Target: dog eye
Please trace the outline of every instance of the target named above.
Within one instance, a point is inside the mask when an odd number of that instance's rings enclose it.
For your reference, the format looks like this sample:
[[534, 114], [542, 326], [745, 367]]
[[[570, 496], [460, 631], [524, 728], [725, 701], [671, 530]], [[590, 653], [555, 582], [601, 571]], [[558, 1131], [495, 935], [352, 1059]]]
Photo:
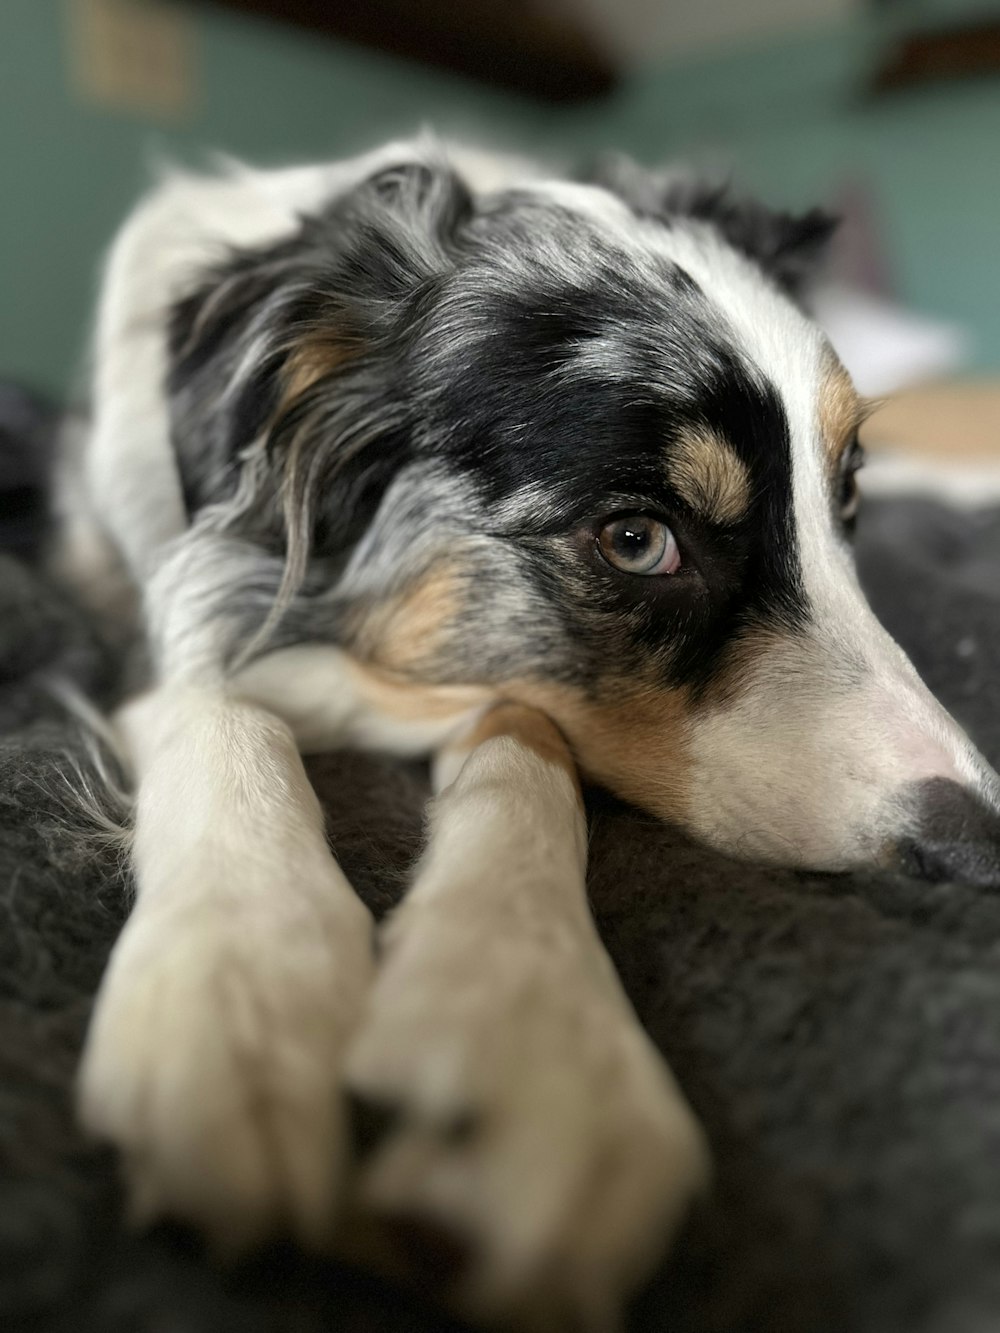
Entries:
[[857, 474], [865, 463], [865, 452], [859, 441], [855, 438], [846, 454], [841, 473], [839, 500], [841, 518], [846, 523], [852, 523], [856, 516], [860, 497], [857, 479]]
[[646, 515], [628, 515], [610, 521], [601, 528], [596, 537], [598, 549], [607, 563], [625, 573], [644, 576], [672, 574], [680, 567], [681, 561], [677, 543], [670, 529], [661, 521]]

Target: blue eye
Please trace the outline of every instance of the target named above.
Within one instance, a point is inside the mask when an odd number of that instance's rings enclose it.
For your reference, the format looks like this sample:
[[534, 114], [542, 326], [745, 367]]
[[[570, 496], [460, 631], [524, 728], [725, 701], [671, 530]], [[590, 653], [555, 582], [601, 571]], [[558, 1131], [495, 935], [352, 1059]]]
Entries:
[[643, 576], [672, 574], [680, 567], [681, 559], [677, 543], [670, 529], [662, 522], [647, 515], [636, 514], [621, 517], [604, 524], [597, 536], [598, 549], [607, 563], [624, 573]]

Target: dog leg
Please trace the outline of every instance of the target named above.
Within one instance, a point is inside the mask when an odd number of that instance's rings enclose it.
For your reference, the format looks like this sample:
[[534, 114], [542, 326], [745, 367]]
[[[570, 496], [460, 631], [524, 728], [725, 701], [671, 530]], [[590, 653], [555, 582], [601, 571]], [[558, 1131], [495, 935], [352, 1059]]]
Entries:
[[344, 1153], [340, 1098], [341, 1056], [360, 1010], [372, 969], [370, 919], [328, 851], [321, 812], [288, 727], [266, 710], [213, 688], [166, 686], [124, 708], [118, 719], [139, 779], [134, 852], [138, 899], [115, 947], [99, 994], [84, 1054], [80, 1092], [84, 1123], [123, 1151], [134, 1211], [141, 1218], [172, 1214], [201, 1226], [222, 1250], [237, 1250], [277, 1230], [290, 1231], [308, 1244], [322, 1245], [330, 1232]]
[[634, 1016], [595, 931], [585, 896], [586, 827], [579, 789], [568, 751], [555, 728], [537, 712], [504, 704], [476, 723], [464, 749], [452, 748], [443, 756], [442, 775], [455, 778], [434, 803], [430, 845], [409, 895], [382, 932], [384, 952], [363, 1025], [347, 1059], [348, 1080], [366, 1119], [382, 1128], [360, 1170], [358, 1204], [390, 1233], [458, 1242], [464, 1257], [452, 1290], [459, 1308], [480, 1318], [510, 1319], [540, 1327], [612, 1328], [622, 1300], [669, 1239], [708, 1172], [702, 1134], [671, 1076]]

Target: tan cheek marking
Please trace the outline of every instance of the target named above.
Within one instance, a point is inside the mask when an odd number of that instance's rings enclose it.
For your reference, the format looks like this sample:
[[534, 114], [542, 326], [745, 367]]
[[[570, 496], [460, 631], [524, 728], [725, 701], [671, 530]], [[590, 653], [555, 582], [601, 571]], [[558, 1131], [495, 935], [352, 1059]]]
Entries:
[[670, 482], [687, 504], [713, 522], [734, 523], [744, 516], [749, 506], [751, 494], [749, 473], [746, 466], [727, 443], [708, 430], [688, 432], [669, 449], [667, 470]]
[[553, 719], [569, 742], [574, 758], [585, 776], [619, 796], [664, 819], [683, 821], [686, 817], [690, 760], [688, 737], [694, 721], [689, 691], [651, 684], [644, 687], [623, 680], [609, 698], [591, 699], [579, 689], [550, 682], [532, 681], [505, 684], [503, 694], [541, 710]]
[[458, 620], [462, 607], [460, 571], [451, 564], [441, 563], [398, 594], [373, 607], [366, 607], [357, 619], [357, 631], [353, 635], [348, 624], [348, 637], [352, 652], [377, 669], [404, 674], [408, 672], [433, 670], [433, 662], [446, 648], [449, 628]]
[[743, 692], [765, 659], [788, 661], [788, 652], [799, 644], [797, 635], [772, 628], [763, 628], [735, 643], [725, 663], [706, 694], [695, 701], [687, 687], [668, 688], [654, 681], [639, 682], [622, 678], [616, 687], [606, 688], [605, 697], [593, 700], [579, 689], [545, 681], [509, 682], [503, 688], [504, 694], [540, 708], [555, 721], [570, 744], [575, 759], [585, 777], [658, 817], [684, 825], [690, 819], [691, 740], [697, 733], [700, 713], [725, 706]]
[[579, 778], [577, 768], [566, 741], [550, 718], [537, 709], [516, 702], [503, 702], [485, 713], [457, 742], [461, 748], [471, 750], [493, 738], [503, 736], [512, 738], [546, 762], [565, 769], [579, 791]]

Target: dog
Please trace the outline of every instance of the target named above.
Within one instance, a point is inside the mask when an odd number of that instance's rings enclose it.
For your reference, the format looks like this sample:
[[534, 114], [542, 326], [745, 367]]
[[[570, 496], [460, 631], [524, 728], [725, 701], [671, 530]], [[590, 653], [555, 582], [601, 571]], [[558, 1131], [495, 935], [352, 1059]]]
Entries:
[[[851, 546], [865, 405], [802, 301], [833, 224], [824, 213], [779, 214], [688, 177], [608, 158], [582, 179], [554, 179], [539, 166], [419, 138], [321, 167], [168, 174], [126, 220], [106, 260], [94, 338], [92, 424], [63, 485], [63, 568], [140, 627], [150, 662], [148, 682], [116, 712], [113, 725], [134, 776], [134, 908], [111, 956], [89, 1029], [79, 1082], [83, 1123], [120, 1149], [136, 1216], [178, 1215], [230, 1253], [282, 1232], [323, 1248], [363, 1225], [419, 1224], [462, 1241], [467, 1253], [449, 1298], [474, 1319], [607, 1329], [707, 1184], [711, 1160], [699, 1125], [631, 1010], [587, 912], [584, 782], [598, 784], [730, 855], [835, 872], [874, 862], [929, 879], [1000, 880], [1000, 782], [871, 613], [856, 582]], [[301, 755], [346, 745], [433, 760], [428, 842], [407, 897], [378, 935], [331, 853]], [[347, 1102], [376, 1117], [380, 1129], [363, 1160], [350, 1151]]]

